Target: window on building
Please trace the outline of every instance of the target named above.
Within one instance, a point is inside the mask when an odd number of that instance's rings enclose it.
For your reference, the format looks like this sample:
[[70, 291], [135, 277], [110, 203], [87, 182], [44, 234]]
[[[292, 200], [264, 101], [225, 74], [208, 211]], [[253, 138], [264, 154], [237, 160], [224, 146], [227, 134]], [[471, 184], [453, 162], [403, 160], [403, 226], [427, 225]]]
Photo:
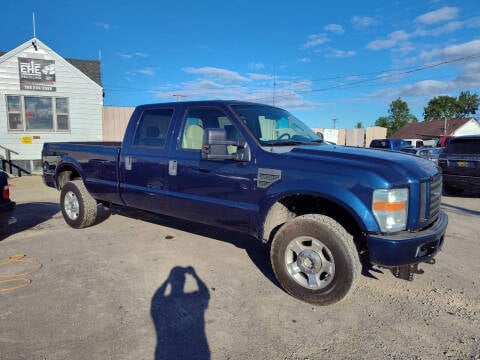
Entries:
[[7, 95], [8, 129], [12, 131], [19, 131], [36, 132], [40, 131], [55, 132], [69, 131], [69, 111], [68, 98], [63, 98], [31, 96], [25, 96]]
[[56, 98], [56, 112], [57, 130], [60, 131], [68, 131], [69, 129], [69, 112], [68, 99], [66, 98]]
[[19, 96], [7, 96], [7, 105], [8, 125], [9, 130], [23, 130], [22, 112], [21, 97]]

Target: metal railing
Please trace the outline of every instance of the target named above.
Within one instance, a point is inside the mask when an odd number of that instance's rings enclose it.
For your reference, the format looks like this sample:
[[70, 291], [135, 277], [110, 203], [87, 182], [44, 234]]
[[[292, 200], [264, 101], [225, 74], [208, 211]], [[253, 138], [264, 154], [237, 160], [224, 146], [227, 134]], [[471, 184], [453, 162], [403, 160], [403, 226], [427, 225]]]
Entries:
[[[2, 166], [2, 170], [7, 171], [9, 174], [14, 175], [21, 177], [23, 173], [27, 175], [31, 175], [31, 172], [13, 163], [12, 164], [11, 155], [12, 153], [18, 155], [19, 155], [19, 153], [13, 150], [0, 145], [0, 149], [1, 148], [5, 150], [5, 158], [2, 158], [1, 161]], [[16, 174], [14, 174], [14, 170], [16, 170]]]

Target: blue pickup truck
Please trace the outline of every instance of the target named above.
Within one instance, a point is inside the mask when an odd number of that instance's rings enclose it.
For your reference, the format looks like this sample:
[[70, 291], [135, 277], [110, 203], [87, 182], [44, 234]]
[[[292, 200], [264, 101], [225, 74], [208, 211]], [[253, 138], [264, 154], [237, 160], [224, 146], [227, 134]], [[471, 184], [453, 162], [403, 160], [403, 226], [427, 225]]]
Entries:
[[45, 143], [42, 151], [44, 184], [60, 189], [60, 205], [65, 220], [72, 228], [83, 228], [95, 224], [98, 204], [117, 204], [233, 230], [250, 235], [269, 245], [273, 270], [281, 286], [294, 297], [313, 304], [326, 305], [342, 300], [354, 287], [361, 271], [360, 254], [366, 254], [370, 263], [389, 268], [398, 276], [412, 278], [418, 263], [431, 261], [441, 247], [448, 222], [446, 214], [441, 210], [442, 177], [437, 166], [428, 160], [390, 151], [346, 147], [327, 144], [304, 124], [285, 110], [263, 104], [235, 101], [203, 101], [144, 105], [137, 107], [132, 115], [121, 143]]

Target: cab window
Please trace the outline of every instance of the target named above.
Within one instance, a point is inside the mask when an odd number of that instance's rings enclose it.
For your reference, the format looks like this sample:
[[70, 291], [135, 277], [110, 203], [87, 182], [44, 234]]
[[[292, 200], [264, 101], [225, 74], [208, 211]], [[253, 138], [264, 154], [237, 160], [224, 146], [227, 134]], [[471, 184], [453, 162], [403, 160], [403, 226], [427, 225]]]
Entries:
[[139, 121], [134, 138], [133, 146], [148, 147], [164, 148], [166, 143], [168, 132], [173, 114], [173, 109], [150, 109], [144, 111]]
[[[203, 136], [204, 130], [208, 128], [223, 128], [226, 132], [226, 139], [232, 141], [238, 141], [242, 139], [242, 137], [237, 128], [232, 124], [230, 120], [222, 110], [214, 107], [192, 107], [187, 110], [182, 128], [181, 141], [180, 145], [181, 149], [198, 151], [202, 148]], [[231, 155], [236, 152], [236, 147], [229, 147], [228, 151]]]

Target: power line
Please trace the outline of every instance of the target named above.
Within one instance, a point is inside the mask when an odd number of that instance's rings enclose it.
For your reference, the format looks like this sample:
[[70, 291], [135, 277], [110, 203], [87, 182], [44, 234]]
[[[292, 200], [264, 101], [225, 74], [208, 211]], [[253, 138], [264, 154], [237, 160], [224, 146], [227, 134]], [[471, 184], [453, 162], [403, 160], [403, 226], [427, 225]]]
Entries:
[[[336, 80], [344, 78], [365, 76], [379, 74], [383, 74], [385, 75], [373, 77], [351, 82], [332, 85], [320, 88], [305, 90], [296, 90], [287, 87], [280, 90], [284, 92], [291, 91], [293, 94], [285, 95], [278, 95], [276, 79], [276, 75], [274, 72], [273, 83], [273, 95], [275, 99], [289, 98], [294, 94], [298, 94], [298, 95], [326, 91], [341, 88], [346, 88], [365, 83], [372, 82], [409, 74], [426, 70], [458, 62], [480, 58], [480, 53], [474, 54], [453, 59], [414, 67], [409, 67], [402, 71], [394, 71], [390, 70], [390, 73], [384, 74], [387, 71], [378, 71], [366, 73], [327, 77], [314, 80], [304, 79], [311, 82], [330, 80]], [[170, 93], [184, 92], [185, 90], [179, 89], [169, 90], [146, 88], [136, 88], [125, 86], [116, 86], [110, 88], [106, 86], [105, 90], [114, 92], [127, 91], [140, 91], [157, 92], [164, 91]], [[266, 90], [266, 87], [249, 87], [242, 85], [238, 85], [233, 87], [231, 87], [243, 90]], [[222, 90], [217, 87], [193, 87], [188, 89], [189, 91], [212, 90]], [[268, 97], [257, 97], [250, 100], [268, 100]]]

